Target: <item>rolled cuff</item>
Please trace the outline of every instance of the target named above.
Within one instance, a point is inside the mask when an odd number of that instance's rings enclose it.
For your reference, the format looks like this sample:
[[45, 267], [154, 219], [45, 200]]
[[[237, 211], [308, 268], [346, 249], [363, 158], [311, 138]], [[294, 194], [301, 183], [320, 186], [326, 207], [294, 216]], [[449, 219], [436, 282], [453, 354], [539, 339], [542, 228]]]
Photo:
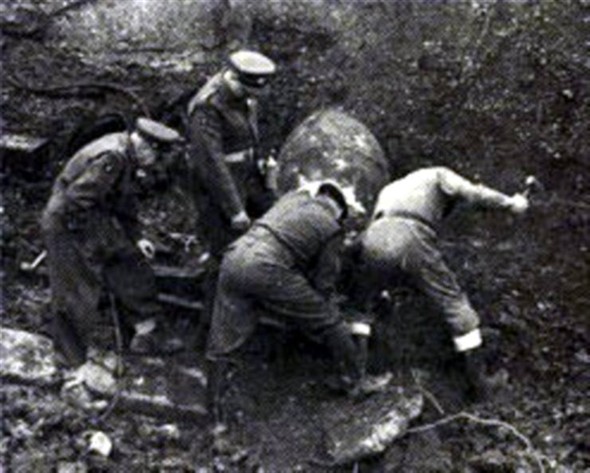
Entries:
[[478, 347], [482, 345], [482, 340], [481, 333], [480, 329], [475, 329], [461, 336], [453, 338], [455, 348], [457, 352], [464, 352]]

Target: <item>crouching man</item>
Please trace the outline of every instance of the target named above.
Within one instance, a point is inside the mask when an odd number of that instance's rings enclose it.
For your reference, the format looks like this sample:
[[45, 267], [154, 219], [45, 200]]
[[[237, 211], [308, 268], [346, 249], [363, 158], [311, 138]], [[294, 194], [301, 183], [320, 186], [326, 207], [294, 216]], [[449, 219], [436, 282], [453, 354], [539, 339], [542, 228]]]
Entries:
[[[451, 170], [443, 167], [432, 167], [415, 171], [389, 184], [380, 192], [371, 222], [363, 235], [361, 245], [362, 263], [366, 272], [363, 281], [367, 288], [381, 291], [401, 280], [408, 282], [427, 296], [443, 314], [451, 330], [455, 347], [467, 376], [469, 394], [476, 398], [484, 395], [492, 381], [484, 375], [484, 363], [479, 348], [482, 343], [479, 317], [444, 260], [438, 247], [437, 228], [457, 203], [464, 202], [481, 207], [501, 209], [520, 214], [528, 209], [528, 200], [521, 194], [509, 196], [480, 184], [474, 184]], [[368, 289], [363, 291], [367, 297]]]
[[53, 311], [52, 330], [56, 346], [70, 364], [75, 366], [84, 363], [88, 346], [92, 344], [94, 324], [101, 320], [100, 302], [105, 294], [125, 312], [120, 322], [135, 329], [135, 335], [131, 341], [131, 350], [140, 353], [155, 351], [175, 351], [182, 348], [179, 339], [164, 340], [156, 317], [162, 315], [157, 300], [155, 277], [146, 259], [154, 256], [154, 246], [147, 240], [142, 238], [138, 218], [138, 197], [144, 190], [142, 184], [160, 156], [182, 140], [175, 130], [146, 118], [138, 118], [133, 131], [108, 134], [84, 146], [67, 163], [55, 181], [50, 198], [43, 213], [41, 224], [47, 250]]
[[262, 314], [271, 316], [328, 346], [339, 368], [342, 382], [350, 392], [371, 384], [361, 382], [362, 372], [355, 342], [349, 326], [342, 318], [331, 298], [340, 266], [340, 253], [344, 238], [343, 223], [350, 209], [350, 204], [339, 185], [330, 180], [308, 184], [283, 196], [266, 214], [256, 221], [247, 233], [229, 246], [222, 262], [208, 344], [207, 357], [210, 362], [210, 402], [216, 422], [223, 420], [220, 405], [227, 363], [252, 335]]

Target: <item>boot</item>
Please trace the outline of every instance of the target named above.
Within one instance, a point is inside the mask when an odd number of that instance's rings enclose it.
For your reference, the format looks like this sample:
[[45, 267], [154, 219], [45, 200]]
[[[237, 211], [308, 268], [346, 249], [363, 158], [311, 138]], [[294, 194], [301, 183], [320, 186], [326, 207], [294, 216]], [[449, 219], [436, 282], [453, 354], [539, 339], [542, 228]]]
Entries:
[[391, 380], [391, 373], [379, 376], [366, 376], [367, 341], [365, 337], [359, 337], [359, 344], [355, 343], [355, 337], [347, 326], [343, 324], [340, 326], [334, 327], [325, 334], [325, 339], [332, 352], [335, 359], [340, 361], [342, 367], [340, 373], [334, 377], [328, 377], [324, 384], [332, 391], [350, 396], [354, 399], [359, 399], [384, 390]]
[[508, 375], [505, 370], [500, 370], [492, 375], [488, 375], [484, 351], [480, 348], [467, 351], [461, 354], [465, 380], [466, 384], [466, 394], [469, 399], [474, 402], [489, 400], [496, 396], [501, 389], [506, 386]]

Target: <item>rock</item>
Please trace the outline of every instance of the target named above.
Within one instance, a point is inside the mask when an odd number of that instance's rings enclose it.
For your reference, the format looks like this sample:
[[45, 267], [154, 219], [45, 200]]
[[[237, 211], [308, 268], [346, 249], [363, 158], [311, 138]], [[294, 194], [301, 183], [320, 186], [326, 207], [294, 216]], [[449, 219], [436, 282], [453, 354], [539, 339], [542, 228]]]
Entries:
[[334, 465], [345, 465], [383, 453], [394, 441], [404, 435], [411, 420], [419, 416], [423, 408], [423, 395], [418, 392], [410, 392], [402, 388], [396, 388], [395, 391], [389, 391], [352, 407], [355, 413], [354, 418], [341, 419], [331, 427], [327, 427], [333, 446], [328, 450]]
[[116, 410], [123, 412], [133, 411], [154, 417], [162, 417], [167, 419], [193, 421], [198, 420], [202, 420], [207, 413], [207, 409], [202, 405], [198, 403], [193, 403], [181, 404], [173, 402], [168, 395], [153, 393], [143, 393], [130, 389], [126, 389], [120, 392], [117, 402], [115, 406]]
[[99, 454], [104, 457], [110, 456], [113, 446], [112, 442], [108, 436], [102, 431], [92, 432], [89, 439], [89, 443], [88, 450]]
[[52, 341], [46, 337], [18, 330], [0, 327], [0, 378], [28, 384], [43, 385], [51, 385], [59, 381]]
[[139, 429], [140, 434], [145, 437], [149, 437], [149, 440], [155, 444], [165, 443], [166, 442], [179, 440], [181, 436], [180, 430], [176, 424], [164, 424], [159, 426], [155, 426], [148, 423], [141, 425]]
[[[117, 396], [114, 408], [120, 411], [132, 411], [155, 417], [161, 416], [167, 419], [180, 420], [185, 419], [198, 420], [207, 414], [207, 410], [201, 404], [194, 402], [190, 399], [175, 403], [170, 394], [178, 380], [178, 375], [172, 380], [172, 371], [159, 358], [147, 359], [141, 363], [125, 365], [128, 371], [122, 378], [118, 378], [114, 375], [117, 365], [116, 357], [112, 352], [102, 353], [96, 351], [91, 354], [88, 362], [78, 368], [69, 375], [62, 392], [70, 397], [79, 395], [79, 402], [73, 402], [86, 410], [101, 410], [107, 407], [104, 399], [110, 399]], [[187, 370], [194, 377], [200, 370]], [[79, 386], [83, 386], [85, 390], [75, 390]], [[95, 400], [94, 397], [102, 397], [102, 400]], [[202, 383], [199, 378], [195, 383]]]
[[[188, 368], [181, 370], [182, 380], [178, 374], [173, 380], [170, 370], [166, 371], [166, 366], [162, 363], [161, 372], [158, 381], [164, 387], [158, 387], [157, 383], [147, 383], [142, 387], [131, 382], [138, 377], [131, 363], [125, 366], [131, 371], [122, 378], [116, 378], [117, 358], [112, 352], [103, 353], [91, 351], [87, 362], [76, 369], [69, 372], [61, 389], [62, 397], [79, 408], [99, 411], [105, 409], [113, 396], [117, 396], [116, 408], [176, 420], [200, 420], [208, 413], [205, 407], [193, 399], [184, 399], [177, 401], [170, 396], [176, 386], [185, 378], [202, 389], [207, 380], [201, 370]], [[56, 385], [60, 380], [55, 362], [55, 353], [52, 342], [46, 337], [22, 331], [5, 328], [0, 328], [0, 378], [19, 383], [39, 385]]]
[[27, 135], [19, 134], [4, 133], [0, 138], [0, 152], [20, 152], [30, 154], [37, 152], [42, 147], [47, 144], [48, 140], [44, 138]]
[[358, 199], [370, 215], [378, 192], [389, 180], [389, 168], [383, 151], [377, 140], [366, 126], [346, 113], [336, 109], [326, 109], [314, 113], [302, 122], [287, 138], [279, 154], [278, 160], [279, 170], [278, 184], [281, 194], [299, 186], [302, 179], [308, 180], [317, 180], [321, 178], [332, 178], [345, 186], [352, 186]]
[[111, 351], [100, 355], [98, 352], [90, 357], [87, 362], [68, 374], [66, 384], [85, 384], [90, 391], [102, 394], [113, 394], [116, 388], [117, 382], [114, 375], [117, 364], [116, 357]]
[[50, 150], [50, 141], [46, 138], [23, 134], [5, 133], [0, 134], [0, 164], [2, 168], [8, 170], [17, 175], [22, 176], [39, 176], [39, 171], [47, 162]]

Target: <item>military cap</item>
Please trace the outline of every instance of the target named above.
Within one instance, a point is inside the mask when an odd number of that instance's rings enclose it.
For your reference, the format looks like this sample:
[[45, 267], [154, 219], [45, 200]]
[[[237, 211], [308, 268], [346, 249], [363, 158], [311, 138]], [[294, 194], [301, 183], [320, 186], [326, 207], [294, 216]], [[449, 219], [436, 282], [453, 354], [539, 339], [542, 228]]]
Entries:
[[244, 50], [240, 50], [229, 55], [229, 63], [233, 70], [237, 73], [239, 82], [249, 87], [260, 88], [265, 86], [269, 78], [273, 76], [276, 72], [276, 66], [274, 62], [263, 54], [254, 51]]
[[136, 128], [139, 133], [149, 141], [154, 141], [165, 144], [170, 144], [182, 141], [181, 135], [175, 130], [163, 124], [144, 117], [139, 117], [136, 122]]

